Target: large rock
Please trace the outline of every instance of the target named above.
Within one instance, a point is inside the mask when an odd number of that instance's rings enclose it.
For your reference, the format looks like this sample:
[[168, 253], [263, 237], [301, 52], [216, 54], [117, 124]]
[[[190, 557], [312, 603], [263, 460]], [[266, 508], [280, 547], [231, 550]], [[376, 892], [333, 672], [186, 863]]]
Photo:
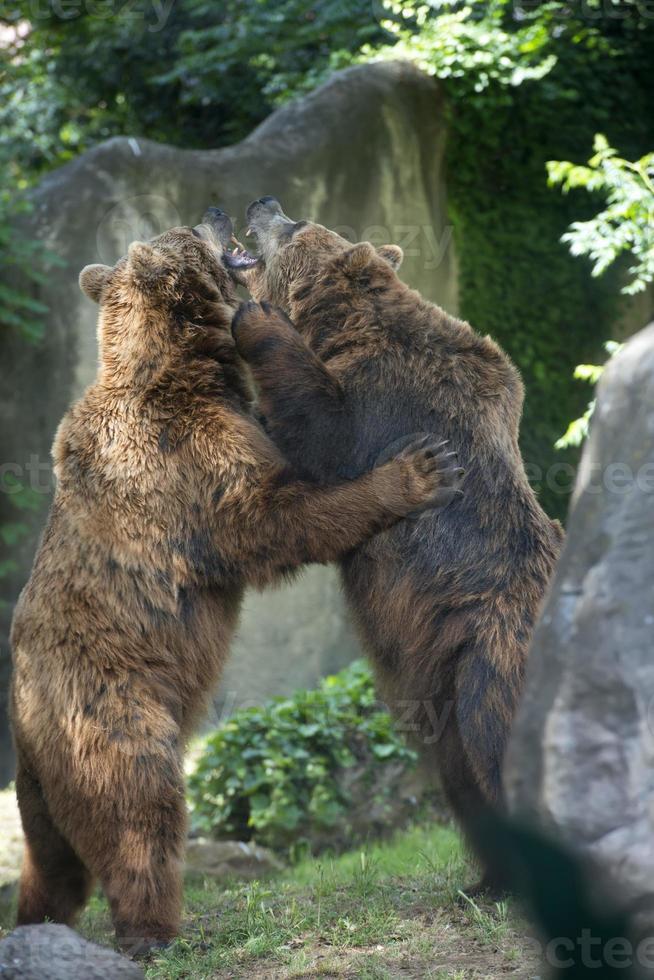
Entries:
[[107, 948], [98, 946], [87, 941], [71, 929], [62, 925], [44, 924], [19, 927], [0, 942], [0, 977], [4, 980], [143, 980], [144, 975], [139, 966], [132, 961]]
[[560, 833], [567, 841], [598, 860], [621, 881], [631, 896], [652, 894], [654, 874], [654, 328], [653, 324], [635, 336], [613, 360], [601, 380], [591, 436], [584, 452], [569, 522], [568, 538], [532, 648], [526, 692], [515, 728], [507, 766], [507, 786], [514, 813]]
[[185, 869], [188, 876], [205, 876], [221, 880], [233, 878], [252, 880], [283, 870], [283, 865], [271, 850], [251, 842], [231, 841], [216, 841], [204, 838], [193, 838], [187, 844]]
[[[357, 67], [340, 73], [313, 94], [276, 112], [242, 143], [219, 151], [185, 151], [135, 138], [113, 138], [46, 177], [34, 195], [35, 211], [25, 226], [28, 233], [45, 241], [65, 263], [38, 292], [48, 309], [46, 337], [35, 347], [4, 338], [0, 400], [3, 422], [1, 460], [16, 465], [15, 474], [43, 488], [44, 509], [48, 502], [50, 444], [60, 416], [93, 376], [96, 368], [95, 307], [81, 295], [77, 285], [78, 270], [91, 261], [114, 262], [134, 239], [146, 239], [174, 224], [197, 222], [208, 203], [224, 204], [241, 222], [245, 206], [255, 195], [274, 194], [281, 198], [289, 214], [319, 219], [357, 240], [396, 241], [406, 248], [404, 274], [409, 282], [454, 313], [457, 307], [451, 229], [447, 224], [441, 163], [445, 141], [438, 84], [404, 63]], [[313, 568], [299, 584], [266, 597], [250, 596], [223, 690], [228, 707], [292, 689], [340, 667], [355, 655], [354, 640], [345, 619], [333, 571]], [[7, 655], [6, 635], [12, 602], [26, 577], [44, 512], [20, 517], [31, 521], [32, 533], [20, 550], [11, 548], [19, 568], [2, 583], [9, 586], [0, 626], [3, 637], [0, 692], [6, 691]], [[5, 724], [0, 739], [0, 783], [10, 775]], [[5, 499], [0, 500], [0, 523], [16, 520], [16, 512]]]

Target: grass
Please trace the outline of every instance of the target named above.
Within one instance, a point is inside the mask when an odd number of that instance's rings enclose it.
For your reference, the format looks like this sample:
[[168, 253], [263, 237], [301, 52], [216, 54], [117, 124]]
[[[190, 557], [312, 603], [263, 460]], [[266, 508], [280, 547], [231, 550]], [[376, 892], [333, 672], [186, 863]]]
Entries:
[[[391, 840], [333, 858], [307, 859], [281, 875], [247, 884], [233, 882], [227, 887], [210, 882], [187, 886], [183, 935], [170, 950], [154, 956], [145, 968], [148, 980], [216, 980], [220, 978], [280, 978], [352, 977], [375, 980], [399, 977], [427, 980], [460, 980], [514, 976], [523, 980], [529, 973], [509, 907], [460, 902], [459, 891], [471, 877], [457, 833], [446, 827], [415, 828]], [[99, 942], [111, 942], [112, 932], [105, 903], [95, 898], [80, 923], [80, 932]]]
[[[284, 873], [252, 882], [216, 883], [208, 879], [187, 883], [182, 935], [171, 947], [143, 964], [148, 980], [290, 980], [294, 978], [358, 978], [366, 980], [493, 980], [510, 977], [525, 980], [539, 972], [528, 957], [525, 928], [507, 903], [495, 904], [463, 899], [460, 892], [474, 877], [456, 832], [447, 826], [433, 825], [403, 832], [392, 839], [334, 857], [307, 858]], [[89, 939], [111, 946], [114, 940], [108, 909], [103, 898], [93, 897], [76, 927]], [[11, 928], [11, 912], [6, 909], [0, 923], [6, 929]]]

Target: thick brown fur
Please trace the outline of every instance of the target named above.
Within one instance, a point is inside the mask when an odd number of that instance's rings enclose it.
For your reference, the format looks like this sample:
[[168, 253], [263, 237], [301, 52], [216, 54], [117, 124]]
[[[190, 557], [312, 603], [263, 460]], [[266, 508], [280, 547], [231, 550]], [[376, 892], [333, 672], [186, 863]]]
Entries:
[[[517, 441], [524, 392], [519, 374], [501, 348], [411, 290], [395, 275], [403, 253], [393, 245], [377, 250], [365, 242], [354, 246], [322, 226], [288, 220], [274, 199], [265, 198], [249, 206], [248, 221], [263, 253], [258, 267], [243, 277], [253, 296], [264, 303], [237, 316], [234, 330], [237, 346], [253, 370], [268, 431], [285, 454], [319, 480], [351, 479], [376, 462], [383, 447], [419, 428], [451, 440], [465, 469], [464, 496], [443, 510], [425, 513], [418, 521], [406, 520], [364, 544], [340, 561], [346, 594], [387, 699], [404, 730], [415, 734], [434, 762], [452, 807], [473, 844], [481, 840], [474, 823], [487, 805], [501, 805], [501, 770], [508, 734], [520, 695], [530, 637], [563, 539], [562, 528], [543, 513], [527, 480]], [[280, 305], [293, 320], [267, 305], [266, 300]]]
[[413, 510], [451, 497], [457, 478], [452, 462], [428, 437], [362, 478], [325, 488], [298, 480], [251, 413], [251, 390], [229, 329], [237, 300], [220, 243], [180, 227], [147, 244], [136, 243], [115, 267], [86, 267], [79, 281], [88, 296], [100, 301], [98, 378], [62, 420], [53, 449], [57, 483], [55, 500], [31, 576], [16, 609], [12, 633], [13, 658], [12, 713], [18, 760], [17, 793], [27, 843], [17, 912], [19, 925], [49, 920], [71, 923], [98, 879], [109, 900], [117, 936], [126, 947], [137, 951], [170, 940], [178, 930], [181, 902], [181, 870], [186, 832], [182, 748], [216, 683], [236, 624], [244, 587], [268, 585], [307, 561], [330, 562]]

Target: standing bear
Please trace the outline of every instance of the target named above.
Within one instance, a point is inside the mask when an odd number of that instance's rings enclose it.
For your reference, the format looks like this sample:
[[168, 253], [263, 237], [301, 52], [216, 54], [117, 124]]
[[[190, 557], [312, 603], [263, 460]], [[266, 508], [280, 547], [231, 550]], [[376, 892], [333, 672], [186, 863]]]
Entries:
[[53, 450], [58, 489], [30, 579], [19, 600], [13, 624], [12, 716], [18, 762], [16, 786], [26, 842], [18, 909], [19, 925], [52, 920], [70, 924], [97, 878], [108, 896], [117, 937], [131, 951], [143, 951], [176, 935], [181, 909], [181, 871], [186, 831], [182, 748], [217, 682], [236, 623], [245, 586], [265, 586], [304, 563], [333, 561], [415, 509], [447, 503], [454, 496], [459, 477], [453, 458], [424, 437], [364, 475], [326, 487], [300, 481], [252, 416], [248, 373], [235, 348], [229, 325], [238, 302], [228, 267], [248, 265], [248, 255], [226, 249], [232, 235], [231, 221], [215, 208], [199, 228], [176, 228], [147, 244], [135, 243], [115, 267], [89, 266], [80, 275], [81, 289], [99, 304], [99, 376], [61, 422]]
[[[562, 542], [562, 528], [542, 511], [528, 482], [517, 442], [524, 390], [517, 370], [499, 347], [406, 286], [396, 275], [403, 254], [397, 246], [353, 245], [319, 224], [288, 219], [275, 199], [267, 197], [251, 203], [246, 217], [261, 254], [258, 262], [236, 274], [256, 300], [237, 313], [233, 327], [238, 350], [253, 369], [267, 430], [288, 459], [322, 482], [355, 478], [382, 459], [383, 448], [419, 429], [450, 440], [466, 472], [463, 497], [448, 508], [402, 522], [345, 555], [340, 562], [346, 596], [376, 670], [384, 699], [396, 710], [405, 731], [413, 731], [436, 764], [447, 798], [472, 843], [484, 851], [478, 820], [486, 805], [501, 802], [501, 770], [507, 739], [521, 689], [530, 637]], [[488, 877], [480, 886], [502, 889], [502, 881]], [[293, 321], [267, 305], [280, 305]]]

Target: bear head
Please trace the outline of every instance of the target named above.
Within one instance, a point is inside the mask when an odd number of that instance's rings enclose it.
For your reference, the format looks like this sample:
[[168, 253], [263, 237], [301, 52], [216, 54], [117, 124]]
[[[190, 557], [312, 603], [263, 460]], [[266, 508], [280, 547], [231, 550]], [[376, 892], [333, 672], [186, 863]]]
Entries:
[[259, 253], [258, 261], [235, 273], [237, 277], [249, 290], [255, 299], [272, 302], [290, 312], [294, 295], [325, 282], [332, 286], [340, 283], [345, 291], [359, 283], [365, 282], [368, 286], [375, 281], [393, 279], [403, 260], [402, 250], [397, 245], [384, 245], [377, 248], [366, 242], [354, 245], [335, 232], [319, 224], [305, 220], [296, 221], [286, 216], [279, 202], [273, 197], [262, 197], [249, 205], [246, 213], [249, 233], [255, 237]]
[[95, 264], [86, 266], [79, 275], [79, 285], [85, 295], [100, 305], [98, 333], [101, 369], [119, 381], [163, 367], [181, 354], [193, 354], [229, 343], [231, 318], [238, 302], [233, 272], [257, 262], [235, 243], [231, 218], [219, 208], [210, 208], [199, 226], [174, 228], [147, 242], [132, 242], [127, 254], [113, 266]]

